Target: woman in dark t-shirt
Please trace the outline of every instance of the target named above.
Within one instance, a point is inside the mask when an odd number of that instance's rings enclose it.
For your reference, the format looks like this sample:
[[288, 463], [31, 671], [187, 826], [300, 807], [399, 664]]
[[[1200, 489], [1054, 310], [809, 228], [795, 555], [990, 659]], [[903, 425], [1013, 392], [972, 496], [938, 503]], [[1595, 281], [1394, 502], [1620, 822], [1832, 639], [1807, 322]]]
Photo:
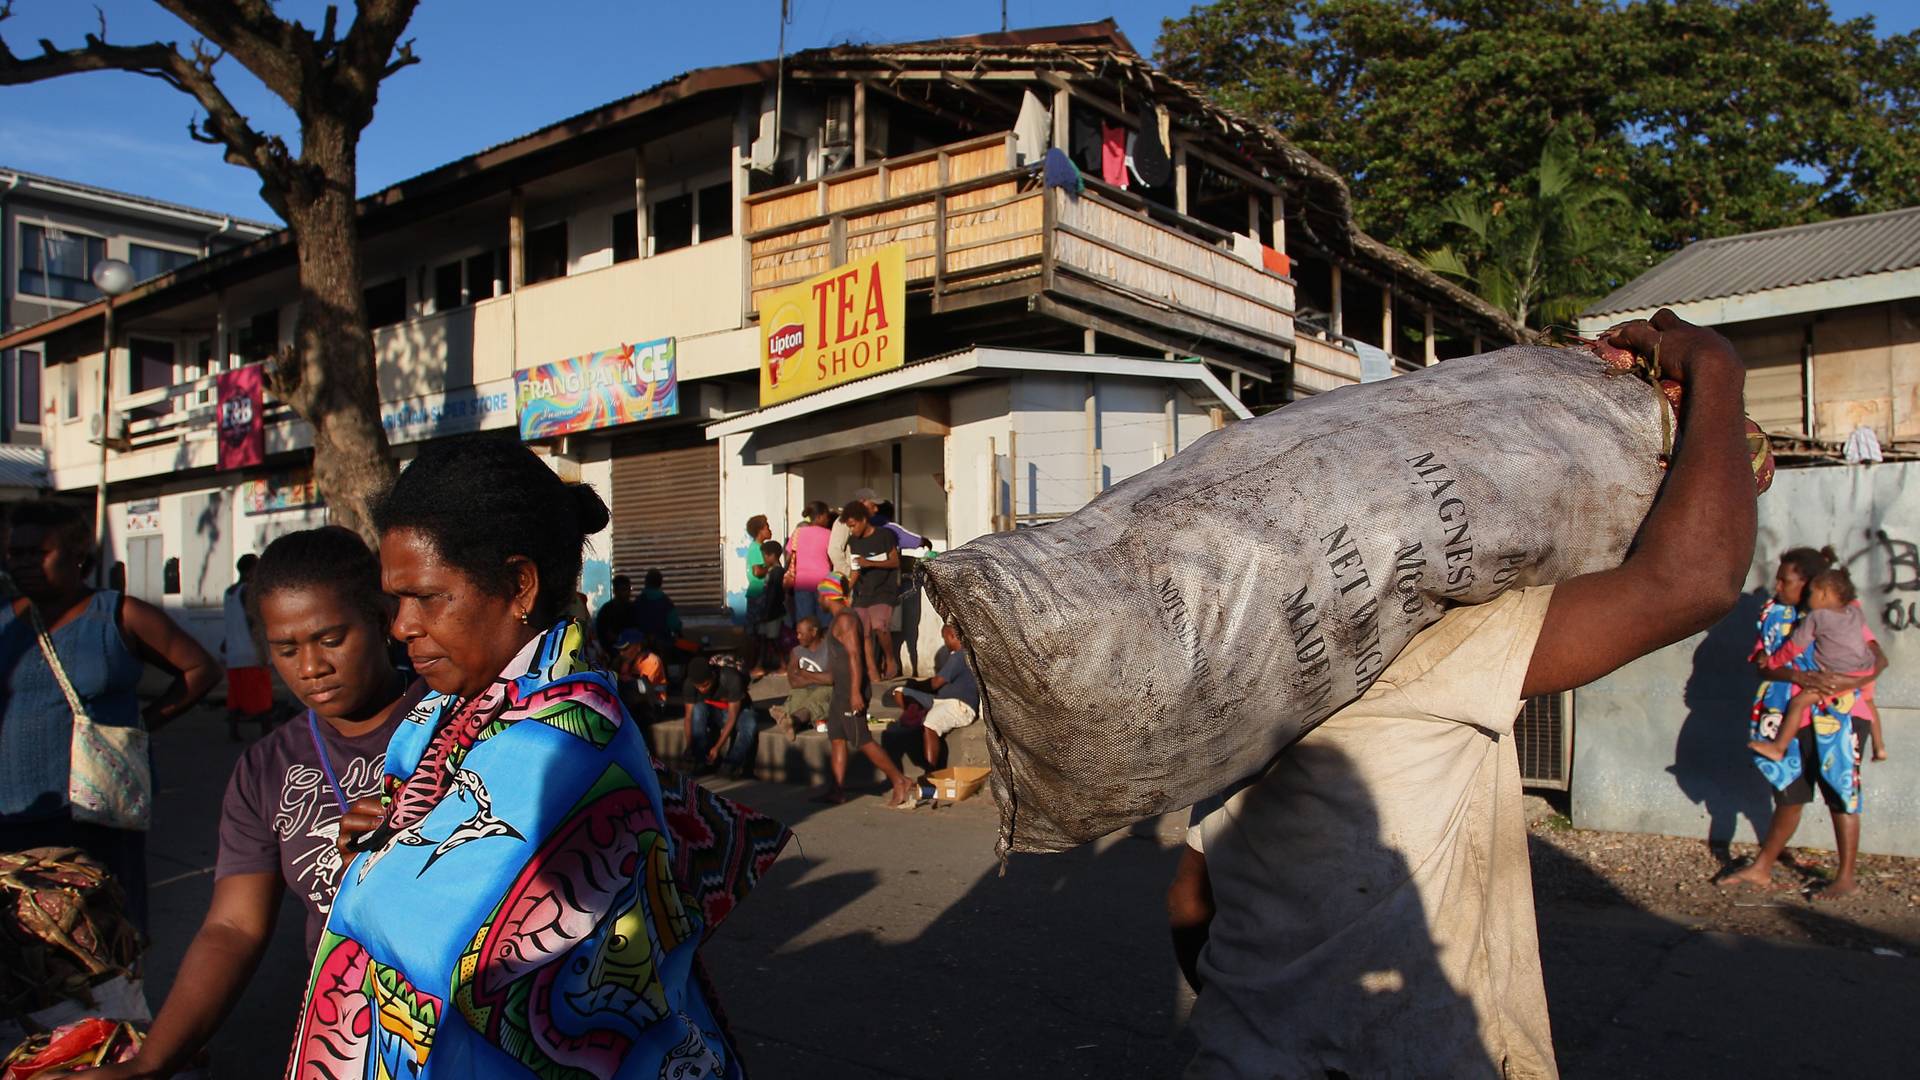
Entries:
[[137, 1059], [88, 1073], [103, 1080], [170, 1076], [186, 1065], [220, 1026], [246, 987], [267, 948], [284, 887], [307, 909], [307, 950], [312, 953], [343, 867], [335, 845], [339, 819], [353, 799], [378, 792], [388, 737], [425, 688], [408, 686], [387, 655], [388, 600], [381, 590], [379, 564], [357, 535], [336, 525], [282, 536], [266, 549], [255, 569], [250, 598], [272, 665], [308, 711], [251, 746], [235, 768], [222, 807], [213, 901]]

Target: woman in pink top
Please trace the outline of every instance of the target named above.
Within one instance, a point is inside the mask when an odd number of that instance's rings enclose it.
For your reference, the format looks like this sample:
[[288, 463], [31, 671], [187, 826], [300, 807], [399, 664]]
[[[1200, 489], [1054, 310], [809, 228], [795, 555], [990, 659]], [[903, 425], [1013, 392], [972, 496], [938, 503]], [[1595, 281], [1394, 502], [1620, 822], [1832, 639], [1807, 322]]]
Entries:
[[828, 550], [833, 513], [824, 502], [814, 501], [806, 505], [804, 512], [807, 522], [796, 530], [788, 544], [788, 580], [794, 592], [794, 602], [791, 608], [797, 621], [809, 617], [819, 620], [821, 613], [816, 589], [831, 572]]

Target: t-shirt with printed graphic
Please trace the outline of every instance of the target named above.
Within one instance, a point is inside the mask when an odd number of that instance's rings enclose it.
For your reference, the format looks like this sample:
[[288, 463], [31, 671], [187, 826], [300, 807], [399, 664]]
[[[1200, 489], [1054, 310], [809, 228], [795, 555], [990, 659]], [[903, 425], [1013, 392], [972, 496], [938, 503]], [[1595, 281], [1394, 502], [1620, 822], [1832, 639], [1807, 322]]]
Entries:
[[[308, 715], [303, 712], [248, 748], [236, 766], [223, 799], [215, 877], [278, 871], [286, 886], [306, 909], [306, 944], [310, 956], [317, 946], [344, 864], [334, 845], [343, 811], [316, 750]], [[351, 739], [343, 736], [323, 719], [317, 725], [331, 766], [348, 801], [380, 794], [387, 745], [397, 724], [428, 691], [423, 681], [414, 683], [379, 728]]]

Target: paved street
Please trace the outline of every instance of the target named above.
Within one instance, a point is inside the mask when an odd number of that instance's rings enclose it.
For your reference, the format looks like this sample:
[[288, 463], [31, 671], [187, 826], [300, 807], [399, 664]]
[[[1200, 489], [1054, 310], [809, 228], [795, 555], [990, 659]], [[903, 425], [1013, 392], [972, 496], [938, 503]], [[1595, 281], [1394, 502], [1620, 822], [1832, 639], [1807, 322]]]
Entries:
[[[773, 1078], [1152, 1077], [1175, 1075], [1191, 1050], [1181, 1025], [1190, 1002], [1166, 947], [1160, 896], [1174, 860], [1177, 830], [1168, 822], [1062, 855], [1014, 858], [1001, 877], [991, 851], [996, 816], [986, 796], [949, 808], [896, 813], [875, 796], [835, 808], [809, 804], [797, 785], [720, 782], [715, 787], [779, 815], [796, 827], [798, 841], [708, 949], [714, 973], [754, 1075]], [[1797, 1074], [1873, 1077], [1907, 1073], [1920, 1047], [1910, 1019], [1920, 998], [1920, 960], [1697, 931], [1629, 907], [1562, 903], [1541, 912], [1548, 987], [1561, 1066], [1568, 1077], [1747, 1077]], [[149, 978], [157, 1004], [209, 894], [218, 796], [236, 752], [211, 714], [199, 713], [157, 738], [164, 773], [152, 862], [157, 935]], [[289, 908], [256, 989], [214, 1044], [216, 1077], [270, 1075], [282, 1065], [304, 970], [297, 921]], [[1843, 1035], [1779, 1039], [1781, 1015], [1822, 1012], [1843, 1018]]]

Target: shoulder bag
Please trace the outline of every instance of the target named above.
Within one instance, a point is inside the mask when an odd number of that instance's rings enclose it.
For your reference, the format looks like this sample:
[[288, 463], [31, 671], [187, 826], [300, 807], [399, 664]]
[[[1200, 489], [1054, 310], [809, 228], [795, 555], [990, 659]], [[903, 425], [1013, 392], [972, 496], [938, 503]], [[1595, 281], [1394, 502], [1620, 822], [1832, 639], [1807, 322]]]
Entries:
[[68, 794], [74, 821], [138, 831], [148, 830], [151, 818], [152, 784], [148, 734], [143, 725], [107, 726], [96, 723], [73, 687], [56, 652], [48, 630], [36, 608], [30, 602], [26, 605], [43, 655], [73, 714]]

